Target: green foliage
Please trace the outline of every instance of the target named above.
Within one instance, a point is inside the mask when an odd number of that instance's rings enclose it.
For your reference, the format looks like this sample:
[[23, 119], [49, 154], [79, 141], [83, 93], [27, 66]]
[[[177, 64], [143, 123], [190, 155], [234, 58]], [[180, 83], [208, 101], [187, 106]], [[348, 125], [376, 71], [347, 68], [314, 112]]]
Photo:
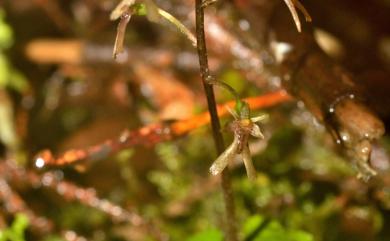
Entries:
[[156, 146], [156, 151], [164, 165], [167, 170], [155, 170], [150, 172], [149, 176], [149, 180], [153, 183], [158, 186], [159, 193], [163, 196], [168, 199], [180, 198], [186, 195], [190, 181], [185, 176], [184, 166], [181, 164], [185, 163], [185, 157], [179, 152], [179, 148], [177, 144], [171, 143], [162, 143]]
[[11, 226], [5, 229], [0, 231], [0, 241], [25, 241], [25, 234], [24, 236], [25, 231], [29, 224], [28, 218], [23, 214], [20, 213], [16, 215], [14, 220]]
[[216, 229], [208, 229], [195, 234], [186, 239], [186, 241], [222, 241], [223, 239], [223, 235], [221, 231]]
[[12, 45], [13, 41], [13, 34], [12, 29], [5, 21], [5, 15], [4, 11], [0, 7], [0, 87], [8, 87], [20, 92], [26, 91], [28, 87], [28, 83], [21, 73], [14, 69], [9, 62], [7, 57], [4, 53], [4, 50], [8, 49]]
[[11, 27], [4, 21], [5, 15], [5, 13], [3, 9], [0, 9], [0, 49], [4, 49], [8, 48], [12, 45], [13, 41], [13, 35]]
[[12, 28], [5, 22], [5, 12], [0, 7], [0, 140], [7, 148], [11, 152], [16, 155], [16, 161], [20, 163], [24, 163], [24, 154], [18, 151], [20, 142], [16, 132], [12, 101], [7, 92], [7, 88], [15, 90], [16, 92], [23, 93], [27, 91], [29, 87], [28, 83], [22, 74], [18, 70], [14, 69], [5, 52], [13, 43], [13, 35]]
[[314, 240], [312, 235], [306, 232], [300, 230], [292, 229], [287, 229], [282, 226], [278, 221], [274, 220], [268, 221], [263, 217], [259, 215], [255, 215], [251, 217], [244, 223], [242, 231], [245, 240], [258, 241], [312, 241]]
[[221, 81], [222, 81], [234, 88], [235, 91], [240, 94], [241, 93], [244, 91], [247, 86], [247, 82], [239, 72], [232, 69], [230, 69], [226, 71], [221, 75]]

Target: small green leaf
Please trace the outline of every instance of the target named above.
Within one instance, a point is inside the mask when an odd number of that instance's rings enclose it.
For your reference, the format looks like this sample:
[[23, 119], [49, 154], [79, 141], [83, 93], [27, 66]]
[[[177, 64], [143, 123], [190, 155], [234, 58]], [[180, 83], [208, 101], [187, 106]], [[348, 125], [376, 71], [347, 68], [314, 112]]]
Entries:
[[143, 16], [147, 15], [147, 9], [145, 4], [144, 4], [139, 3], [135, 4], [131, 7], [133, 11], [134, 14], [139, 16]]
[[241, 119], [249, 119], [250, 117], [250, 109], [248, 103], [244, 101], [237, 101], [236, 104], [236, 110], [239, 115]]
[[222, 232], [216, 229], [208, 229], [195, 234], [192, 236], [186, 239], [186, 241], [222, 241], [223, 239], [223, 237]]
[[4, 49], [9, 47], [12, 45], [13, 39], [13, 33], [11, 28], [4, 20], [4, 16], [5, 14], [3, 9], [0, 9], [0, 49]]
[[4, 55], [0, 52], [0, 88], [8, 87], [15, 90], [20, 93], [25, 91], [29, 89], [29, 85], [26, 79], [19, 71], [15, 70], [9, 62], [6, 56]]
[[[259, 215], [256, 215], [249, 218], [245, 223], [242, 229], [242, 233], [244, 238], [250, 237], [250, 241], [313, 241], [314, 239], [311, 234], [304, 231], [293, 229], [287, 229], [282, 226], [278, 221], [274, 220], [270, 221], [269, 223], [265, 223], [265, 218]], [[258, 228], [263, 225], [264, 227]]]
[[287, 234], [283, 228], [279, 223], [275, 221], [271, 221], [260, 233], [254, 240], [255, 241], [292, 241]]
[[25, 231], [29, 224], [28, 218], [23, 214], [21, 213], [17, 213], [19, 214], [16, 214], [15, 218], [11, 226], [5, 229], [0, 231], [0, 241], [25, 241], [25, 234], [24, 236]]
[[18, 238], [18, 240], [24, 240], [24, 233], [29, 224], [28, 218], [23, 214], [19, 213], [16, 216], [11, 228], [13, 232]]
[[10, 72], [9, 81], [8, 86], [16, 91], [20, 93], [22, 93], [28, 90], [29, 86], [29, 84], [24, 75], [19, 72], [19, 71], [12, 69]]
[[10, 67], [7, 60], [6, 56], [4, 55], [0, 52], [0, 88], [2, 88], [6, 86], [9, 80], [10, 71]]

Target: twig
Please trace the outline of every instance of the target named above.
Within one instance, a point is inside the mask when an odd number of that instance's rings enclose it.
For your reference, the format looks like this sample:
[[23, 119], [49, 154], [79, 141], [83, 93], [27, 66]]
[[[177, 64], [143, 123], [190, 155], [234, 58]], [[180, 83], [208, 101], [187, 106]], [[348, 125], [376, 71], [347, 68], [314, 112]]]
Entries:
[[186, 27], [177, 19], [169, 13], [162, 9], [158, 8], [158, 13], [168, 21], [178, 28], [179, 31], [183, 34], [184, 34], [194, 47], [198, 44], [197, 43], [195, 36], [189, 31], [187, 27]]
[[[55, 229], [54, 223], [50, 220], [43, 216], [39, 216], [32, 210], [28, 206], [21, 196], [15, 191], [12, 188], [9, 184], [5, 179], [0, 179], [0, 199], [4, 204], [6, 212], [14, 215], [17, 213], [22, 213], [28, 217], [29, 223], [33, 230], [37, 231], [41, 234], [48, 234], [52, 233]], [[62, 237], [67, 241], [86, 241], [87, 239], [79, 235], [75, 232], [71, 230], [66, 230], [61, 232]], [[7, 172], [11, 170], [6, 170], [10, 167], [15, 168], [3, 163], [0, 168], [1, 172]], [[5, 176], [4, 173], [2, 173], [2, 176]]]
[[[206, 81], [210, 77], [208, 64], [206, 43], [204, 29], [204, 10], [202, 6], [202, 0], [195, 0], [196, 22], [196, 28], [197, 46], [200, 68], [200, 72], [207, 100], [211, 121], [213, 136], [218, 155], [224, 151], [223, 137], [220, 131], [220, 126], [216, 103], [212, 85]], [[229, 241], [237, 241], [236, 221], [235, 214], [234, 199], [233, 199], [229, 169], [226, 167], [222, 173], [222, 183], [221, 181], [225, 205], [227, 221], [226, 238]]]
[[[110, 155], [127, 148], [133, 147], [137, 145], [150, 146], [165, 141], [171, 140], [186, 134], [199, 127], [210, 123], [210, 116], [208, 112], [203, 113], [186, 120], [181, 120], [169, 123], [169, 122], [160, 123], [148, 125], [136, 130], [131, 131], [127, 129], [123, 131], [121, 135], [116, 139], [108, 140], [100, 144], [84, 149], [72, 149], [65, 152], [58, 157], [54, 157], [52, 153], [48, 150], [41, 151], [35, 158], [35, 165], [40, 168], [47, 166], [61, 166], [77, 164], [87, 160], [94, 162], [105, 158]], [[278, 91], [261, 96], [243, 99], [249, 104], [251, 109], [256, 109], [269, 107], [291, 100], [291, 97], [284, 91]], [[229, 113], [226, 107], [234, 108], [236, 101], [230, 101], [222, 105], [218, 105], [217, 108], [218, 116], [221, 117]]]
[[[288, 101], [293, 99], [283, 90], [267, 94], [262, 96], [256, 97], [245, 98], [244, 101], [248, 103], [251, 110], [259, 109], [269, 107]], [[176, 135], [182, 135], [187, 133], [192, 130], [197, 128], [210, 122], [210, 114], [206, 112], [187, 120], [178, 121], [172, 124], [171, 123], [172, 132]], [[237, 101], [229, 101], [229, 102], [217, 106], [218, 117], [222, 117], [229, 113], [227, 108], [233, 109]]]
[[284, 0], [284, 1], [288, 7], [291, 14], [295, 23], [298, 32], [301, 32], [301, 22], [300, 22], [298, 14], [295, 8], [297, 7], [304, 15], [307, 22], [311, 22], [312, 21], [311, 17], [307, 11], [304, 7], [299, 1], [300, 0]]
[[[46, 188], [56, 192], [67, 201], [77, 201], [82, 204], [99, 210], [111, 217], [112, 220], [119, 222], [127, 222], [136, 227], [144, 227], [158, 240], [163, 240], [162, 235], [158, 228], [154, 226], [152, 222], [143, 218], [137, 213], [133, 211], [129, 211], [105, 199], [99, 197], [94, 189], [81, 187], [71, 182], [65, 181], [54, 172], [47, 172], [41, 175], [29, 170], [17, 166], [11, 161], [0, 162], [0, 176], [4, 178], [0, 180], [0, 200], [4, 200], [7, 205], [6, 207], [10, 213], [22, 212], [26, 214], [33, 226], [45, 233], [52, 232], [54, 228], [54, 224], [46, 218], [37, 216], [32, 210], [28, 208], [24, 200], [9, 186], [8, 182], [24, 184], [28, 184], [35, 188]], [[64, 237], [67, 236], [66, 240], [86, 240], [76, 238], [82, 238], [72, 231], [63, 231]], [[74, 237], [74, 239], [69, 238]]]
[[23, 168], [15, 166], [11, 161], [0, 163], [0, 174], [11, 182], [18, 182], [26, 184], [27, 183], [34, 187], [43, 187], [54, 190], [66, 200], [69, 201], [77, 201], [87, 206], [98, 209], [107, 214], [117, 221], [125, 221], [138, 226], [141, 219], [138, 214], [131, 213], [105, 199], [102, 199], [97, 196], [96, 191], [92, 188], [86, 188], [80, 187], [70, 182], [62, 180], [53, 172], [46, 172], [45, 174], [41, 175], [31, 171], [26, 170]]
[[124, 48], [123, 46], [124, 42], [126, 28], [130, 20], [132, 14], [129, 9], [121, 15], [121, 19], [118, 25], [117, 29], [117, 33], [113, 50], [113, 58], [116, 59], [118, 54], [123, 52]]
[[21, 196], [11, 188], [7, 181], [3, 177], [0, 181], [0, 199], [3, 204], [4, 202], [4, 209], [6, 213], [15, 214], [21, 212], [26, 215], [29, 220], [31, 227], [35, 230], [40, 233], [48, 233], [53, 231], [54, 226], [51, 220], [41, 216], [37, 216], [27, 205]]

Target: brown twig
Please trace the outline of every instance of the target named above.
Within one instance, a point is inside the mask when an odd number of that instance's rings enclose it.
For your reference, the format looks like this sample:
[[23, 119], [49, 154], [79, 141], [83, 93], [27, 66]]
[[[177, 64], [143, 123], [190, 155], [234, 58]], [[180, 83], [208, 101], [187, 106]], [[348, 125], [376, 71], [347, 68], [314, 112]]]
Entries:
[[[84, 149], [72, 149], [65, 152], [58, 157], [54, 157], [50, 150], [44, 150], [37, 155], [35, 159], [35, 164], [37, 167], [52, 166], [60, 166], [77, 164], [85, 160], [94, 161], [103, 159], [121, 150], [139, 145], [148, 146], [152, 146], [155, 144], [173, 139], [186, 134], [195, 129], [206, 124], [210, 123], [210, 115], [206, 112], [185, 120], [181, 120], [173, 122], [166, 122], [148, 125], [139, 129], [132, 131], [125, 129], [118, 138], [106, 141], [100, 144]], [[250, 105], [251, 109], [257, 109], [269, 107], [291, 100], [291, 98], [285, 91], [281, 90], [261, 96], [257, 97], [246, 98], [245, 101]], [[218, 115], [220, 117], [225, 116], [228, 112], [225, 106], [232, 108], [234, 107], [236, 101], [231, 101], [217, 107]]]
[[44, 217], [36, 215], [27, 205], [21, 196], [11, 188], [8, 182], [3, 178], [0, 181], [0, 199], [4, 204], [4, 208], [6, 213], [15, 214], [21, 212], [26, 215], [30, 223], [31, 227], [35, 230], [40, 233], [48, 233], [53, 230], [54, 226], [52, 222]]
[[124, 50], [123, 44], [124, 42], [126, 28], [130, 20], [131, 16], [132, 15], [131, 10], [127, 10], [121, 15], [120, 20], [120, 21], [117, 28], [117, 33], [114, 46], [113, 54], [113, 58], [116, 59], [118, 54], [122, 53]]
[[[99, 198], [96, 193], [95, 189], [91, 188], [84, 188], [64, 180], [54, 172], [47, 172], [42, 175], [36, 173], [17, 166], [12, 161], [0, 162], [0, 176], [4, 178], [0, 180], [0, 199], [5, 201], [7, 211], [11, 213], [22, 212], [27, 215], [33, 227], [44, 233], [52, 232], [54, 228], [54, 224], [49, 220], [43, 217], [37, 216], [32, 210], [28, 208], [24, 200], [9, 186], [8, 182], [24, 184], [28, 184], [35, 188], [45, 188], [53, 190], [67, 201], [76, 201], [82, 204], [99, 210], [105, 213], [115, 221], [120, 222], [127, 222], [136, 227], [144, 227], [158, 240], [163, 240], [162, 235], [158, 229], [151, 223], [143, 218], [138, 214], [132, 211], [128, 211], [120, 206], [113, 203], [106, 199]], [[72, 231], [65, 231], [61, 234], [68, 240], [85, 240]], [[74, 239], [69, 238], [74, 236]]]
[[134, 225], [140, 226], [142, 218], [137, 214], [128, 212], [119, 206], [114, 204], [107, 200], [99, 198], [93, 188], [86, 188], [80, 187], [70, 182], [65, 181], [53, 172], [47, 172], [42, 175], [36, 173], [17, 166], [10, 161], [1, 163], [0, 168], [0, 174], [6, 179], [11, 182], [17, 182], [30, 185], [34, 187], [42, 187], [54, 190], [66, 200], [69, 201], [77, 201], [87, 206], [98, 209], [107, 214], [115, 220], [125, 222], [129, 222]]
[[[0, 199], [4, 206], [5, 212], [15, 215], [17, 213], [22, 213], [28, 217], [29, 223], [33, 230], [34, 230], [41, 234], [48, 234], [54, 232], [54, 223], [50, 220], [45, 217], [37, 215], [33, 210], [31, 210], [21, 196], [11, 187], [6, 179], [2, 178], [0, 181]], [[71, 230], [66, 230], [61, 233], [64, 239], [68, 241], [85, 241], [86, 239], [75, 232]], [[5, 173], [9, 173], [16, 170], [14, 166], [9, 163], [1, 163], [0, 168], [0, 172], [2, 177], [6, 177]], [[35, 177], [35, 175], [32, 176]]]

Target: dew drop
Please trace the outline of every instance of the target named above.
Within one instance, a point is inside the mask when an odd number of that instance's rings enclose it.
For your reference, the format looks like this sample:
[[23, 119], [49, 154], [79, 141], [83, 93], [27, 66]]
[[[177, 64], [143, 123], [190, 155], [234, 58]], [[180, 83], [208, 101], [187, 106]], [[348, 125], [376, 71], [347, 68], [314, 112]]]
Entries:
[[248, 31], [250, 29], [250, 25], [248, 21], [244, 19], [243, 19], [239, 21], [239, 25], [240, 29], [244, 31]]
[[35, 162], [35, 166], [38, 168], [43, 168], [45, 164], [45, 160], [41, 157], [38, 157]]
[[349, 141], [349, 136], [344, 134], [342, 136], [341, 134], [341, 139], [345, 142]]

